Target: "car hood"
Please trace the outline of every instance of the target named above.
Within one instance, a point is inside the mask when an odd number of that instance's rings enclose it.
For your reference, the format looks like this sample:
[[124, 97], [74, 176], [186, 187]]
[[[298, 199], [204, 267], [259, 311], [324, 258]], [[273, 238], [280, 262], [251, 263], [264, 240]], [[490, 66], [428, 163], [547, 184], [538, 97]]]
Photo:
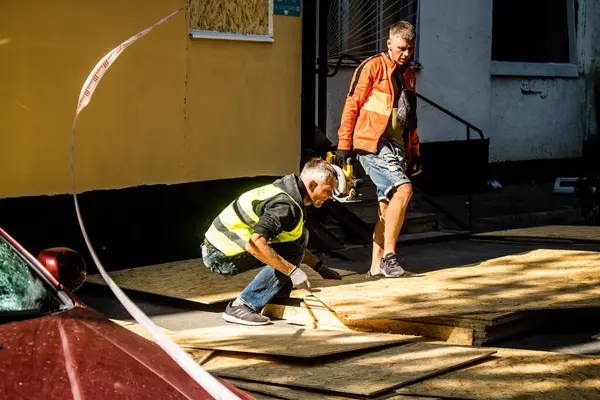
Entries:
[[[130, 399], [213, 399], [210, 395], [190, 378], [159, 346], [119, 326], [87, 308], [76, 306], [71, 310], [39, 318], [0, 325], [0, 398], [71, 398], [84, 400], [117, 398]], [[243, 398], [252, 398], [239, 391], [235, 391]]]

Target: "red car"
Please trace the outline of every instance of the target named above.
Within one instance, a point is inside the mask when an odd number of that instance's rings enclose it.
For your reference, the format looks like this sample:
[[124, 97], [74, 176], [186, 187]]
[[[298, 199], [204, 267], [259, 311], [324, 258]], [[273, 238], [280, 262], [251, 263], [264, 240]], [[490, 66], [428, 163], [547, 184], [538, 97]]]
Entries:
[[[66, 248], [45, 249], [36, 259], [0, 228], [0, 399], [86, 399], [209, 399], [213, 398], [157, 345], [112, 322], [78, 301], [70, 292], [80, 286], [85, 281], [85, 264], [80, 255]], [[240, 399], [253, 399], [249, 395], [225, 383]]]

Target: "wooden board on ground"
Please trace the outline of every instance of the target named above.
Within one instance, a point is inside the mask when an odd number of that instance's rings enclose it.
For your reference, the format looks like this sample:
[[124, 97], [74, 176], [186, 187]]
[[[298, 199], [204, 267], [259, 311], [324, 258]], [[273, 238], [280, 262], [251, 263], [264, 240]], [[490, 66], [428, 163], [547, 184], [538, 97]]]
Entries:
[[[132, 332], [149, 340], [154, 341], [149, 332], [141, 325], [135, 321], [131, 321], [117, 320], [111, 319], [111, 321], [118, 324]], [[167, 329], [157, 326], [158, 329], [163, 333], [168, 335], [173, 333]]]
[[389, 348], [363, 352], [348, 357], [330, 357], [317, 363], [295, 362], [288, 358], [260, 356], [253, 357], [246, 354], [232, 353], [225, 355], [221, 352], [203, 365], [208, 371], [218, 376], [321, 390], [336, 393], [372, 396], [443, 372], [452, 368], [458, 367], [493, 354], [496, 351], [478, 348], [451, 346], [428, 343], [410, 343]]
[[[235, 299], [247, 285], [258, 273], [259, 269], [255, 269], [228, 277], [212, 272], [205, 267], [200, 258], [182, 261], [115, 271], [108, 273], [120, 288], [132, 290], [207, 304], [212, 304]], [[344, 284], [357, 281], [350, 278], [341, 280], [324, 280], [313, 270], [307, 266], [302, 266], [314, 287], [320, 287]], [[104, 280], [100, 274], [90, 275], [86, 278], [87, 282], [97, 284], [105, 284]], [[336, 270], [343, 276], [360, 276], [350, 271]], [[300, 290], [300, 295], [307, 292]]]
[[[134, 333], [135, 333], [149, 340], [154, 342], [154, 340], [144, 327], [138, 323], [134, 321], [130, 321], [118, 320], [111, 319], [111, 321], [120, 325]], [[191, 348], [187, 348], [183, 348], [198, 364], [202, 365], [206, 361], [214, 354], [214, 350], [210, 350]], [[174, 332], [164, 328], [158, 327], [162, 332], [168, 336], [171, 336]]]
[[[227, 381], [237, 387], [253, 393], [261, 393], [274, 396], [278, 398], [289, 400], [355, 400], [355, 397], [349, 397], [321, 392], [302, 389], [293, 387], [252, 382], [236, 379], [227, 379]], [[434, 397], [416, 397], [398, 394], [390, 397], [386, 396], [386, 400], [437, 400], [440, 398]]]
[[562, 226], [557, 225], [553, 226], [544, 226], [506, 230], [490, 232], [480, 233], [472, 235], [473, 238], [488, 238], [497, 239], [501, 238], [509, 240], [528, 239], [551, 239], [566, 240], [591, 243], [600, 242], [600, 226]]
[[322, 288], [312, 294], [330, 308], [351, 321], [371, 319], [401, 319], [524, 310], [555, 309], [600, 306], [600, 252], [553, 250], [535, 250], [527, 253], [488, 260], [474, 266], [433, 271], [421, 276], [373, 281], [330, 288]]
[[429, 396], [442, 396], [451, 398], [500, 400], [509, 399], [542, 399], [547, 400], [570, 399], [594, 399], [600, 397], [600, 357], [588, 356], [578, 356], [556, 353], [498, 348], [491, 360], [446, 373], [433, 378], [398, 389], [398, 393]]
[[250, 390], [244, 390], [249, 394], [256, 400], [281, 400], [281, 398], [280, 397], [276, 397], [262, 393], [258, 392], [248, 391]]
[[306, 358], [317, 357], [339, 353], [376, 347], [397, 343], [402, 343], [417, 339], [419, 337], [406, 335], [395, 335], [379, 333], [344, 332], [337, 330], [322, 330], [288, 327], [282, 327], [274, 325], [258, 326], [227, 325], [225, 326], [203, 328], [174, 332], [170, 334], [171, 339], [181, 347], [230, 351]]
[[470, 346], [474, 344], [474, 330], [467, 328], [425, 324], [408, 321], [388, 320], [373, 320], [357, 321], [353, 324], [346, 320], [347, 326], [338, 315], [328, 309], [321, 307], [305, 306], [296, 306], [276, 304], [267, 304], [263, 310], [263, 314], [273, 318], [285, 319], [289, 322], [304, 325], [311, 328], [328, 329], [334, 329], [350, 331], [377, 332], [421, 336], [433, 339], [442, 340], [449, 344]]

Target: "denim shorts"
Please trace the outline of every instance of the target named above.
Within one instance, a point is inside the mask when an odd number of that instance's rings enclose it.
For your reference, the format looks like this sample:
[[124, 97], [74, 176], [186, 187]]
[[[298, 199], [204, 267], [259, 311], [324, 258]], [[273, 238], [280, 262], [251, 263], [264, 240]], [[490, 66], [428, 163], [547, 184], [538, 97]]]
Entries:
[[376, 186], [377, 190], [377, 196], [379, 201], [390, 201], [393, 195], [393, 189], [405, 184], [410, 184], [411, 182], [405, 171], [405, 167], [406, 160], [404, 151], [392, 141], [384, 139], [380, 139], [377, 149], [377, 153], [358, 154], [357, 157], [363, 168]]

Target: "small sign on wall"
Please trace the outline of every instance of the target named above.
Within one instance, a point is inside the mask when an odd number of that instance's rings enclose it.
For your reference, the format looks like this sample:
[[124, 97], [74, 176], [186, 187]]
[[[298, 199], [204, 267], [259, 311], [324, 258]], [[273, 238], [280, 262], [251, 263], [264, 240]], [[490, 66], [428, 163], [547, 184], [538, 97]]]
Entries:
[[284, 15], [289, 16], [300, 16], [300, 0], [274, 0], [274, 14]]

